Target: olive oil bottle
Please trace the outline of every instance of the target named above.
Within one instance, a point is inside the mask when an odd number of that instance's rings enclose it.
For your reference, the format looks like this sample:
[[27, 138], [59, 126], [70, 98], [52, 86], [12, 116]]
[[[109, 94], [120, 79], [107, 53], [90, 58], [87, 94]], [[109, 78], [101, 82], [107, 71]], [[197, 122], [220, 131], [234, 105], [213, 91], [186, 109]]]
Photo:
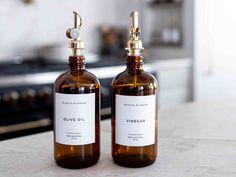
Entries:
[[125, 71], [119, 74], [113, 79], [112, 86], [112, 122], [111, 120], [112, 128], [112, 155], [114, 162], [121, 166], [132, 167], [141, 167], [149, 165], [155, 162], [157, 155], [157, 96], [158, 92], [156, 79], [151, 74], [144, 71], [143, 68], [143, 58], [141, 52], [143, 48], [140, 38], [140, 29], [138, 23], [138, 11], [133, 11], [130, 16], [131, 18], [130, 39], [127, 44], [127, 63]]
[[85, 58], [83, 54], [84, 44], [80, 39], [80, 33], [82, 26], [82, 20], [78, 13], [74, 12], [74, 27], [67, 30], [66, 34], [69, 39], [70, 37], [70, 47], [72, 52], [69, 58], [69, 65], [68, 70], [56, 79], [54, 87], [54, 155], [56, 163], [61, 167], [70, 168], [84, 168], [93, 165], [98, 162], [100, 155], [100, 112], [99, 114], [100, 106], [100, 85], [98, 79], [91, 73], [85, 69]]

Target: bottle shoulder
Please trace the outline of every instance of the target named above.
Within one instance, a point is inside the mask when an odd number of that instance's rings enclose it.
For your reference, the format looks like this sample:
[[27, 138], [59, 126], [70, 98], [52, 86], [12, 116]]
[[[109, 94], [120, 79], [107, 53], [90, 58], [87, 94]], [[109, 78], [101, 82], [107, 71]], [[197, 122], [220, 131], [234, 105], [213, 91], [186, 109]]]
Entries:
[[158, 83], [155, 77], [150, 73], [143, 70], [140, 72], [139, 72], [136, 74], [134, 74], [130, 73], [126, 70], [122, 72], [115, 77], [112, 82], [112, 86], [116, 86], [123, 85], [128, 84], [126, 85], [133, 84], [135, 81], [137, 85], [152, 85], [156, 88], [158, 87]]
[[100, 85], [99, 81], [95, 75], [85, 69], [86, 70], [78, 71], [74, 71], [68, 70], [60, 75], [57, 79], [56, 78], [55, 85], [56, 87], [59, 86], [71, 84], [84, 85], [91, 85], [95, 84], [96, 85]]

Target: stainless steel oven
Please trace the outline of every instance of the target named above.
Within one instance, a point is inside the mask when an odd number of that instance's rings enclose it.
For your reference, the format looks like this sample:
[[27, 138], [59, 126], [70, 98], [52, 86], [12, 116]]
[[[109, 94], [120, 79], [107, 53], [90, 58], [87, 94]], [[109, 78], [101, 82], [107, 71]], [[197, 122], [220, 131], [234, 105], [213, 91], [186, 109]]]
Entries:
[[[0, 64], [0, 140], [36, 133], [47, 131], [52, 129], [53, 121], [53, 84], [55, 80], [67, 67], [65, 63], [36, 63], [33, 61], [20, 64], [14, 64], [10, 63]], [[105, 59], [101, 62], [92, 64], [88, 64], [87, 69], [98, 77], [101, 84], [101, 118], [103, 119], [110, 118], [111, 110], [111, 88], [110, 88], [112, 80], [118, 73], [125, 69], [125, 61], [110, 59]]]
[[[42, 66], [34, 64], [25, 63], [21, 64], [3, 63], [5, 64], [0, 65], [0, 140], [36, 133], [46, 131], [52, 129], [53, 105], [52, 101], [53, 99], [53, 84], [56, 78], [60, 75], [62, 71], [66, 69], [66, 64], [58, 63], [54, 65], [50, 64]], [[102, 119], [110, 117], [110, 84], [115, 74], [113, 68], [116, 68], [112, 66], [110, 67], [91, 67], [90, 70], [99, 77], [102, 86], [101, 93], [101, 113]]]

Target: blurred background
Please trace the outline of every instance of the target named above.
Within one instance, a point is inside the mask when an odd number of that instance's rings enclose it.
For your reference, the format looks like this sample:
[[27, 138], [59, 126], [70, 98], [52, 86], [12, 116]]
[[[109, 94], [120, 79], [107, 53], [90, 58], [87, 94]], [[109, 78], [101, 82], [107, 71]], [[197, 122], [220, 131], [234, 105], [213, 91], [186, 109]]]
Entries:
[[100, 78], [102, 89], [102, 107], [101, 114], [103, 119], [110, 117], [110, 85], [114, 76], [125, 69], [125, 51], [126, 43], [129, 37], [130, 20], [129, 15], [131, 11], [136, 10], [140, 11], [140, 21], [142, 32], [142, 39], [145, 49], [143, 53], [146, 70], [154, 74], [159, 82], [160, 87], [159, 102], [160, 110], [174, 107], [184, 103], [233, 95], [236, 88], [236, 60], [235, 40], [236, 36], [235, 2], [229, 0], [221, 1], [188, 0], [71, 0], [0, 0], [0, 7], [0, 140], [45, 131], [52, 129], [52, 101], [53, 83], [60, 73], [67, 69], [67, 62], [70, 51], [68, 47], [68, 40], [65, 35], [66, 30], [73, 25], [73, 16], [72, 11], [76, 11], [82, 16], [84, 26], [80, 37], [85, 43], [87, 68]]

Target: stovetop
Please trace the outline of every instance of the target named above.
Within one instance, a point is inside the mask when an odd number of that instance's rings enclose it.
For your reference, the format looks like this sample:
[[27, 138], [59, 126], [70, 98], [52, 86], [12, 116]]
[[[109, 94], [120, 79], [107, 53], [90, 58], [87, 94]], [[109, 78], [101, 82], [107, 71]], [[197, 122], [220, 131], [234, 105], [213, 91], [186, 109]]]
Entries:
[[[23, 74], [40, 73], [56, 71], [63, 71], [67, 69], [68, 67], [68, 62], [51, 62], [48, 60], [41, 58], [35, 58], [37, 59], [32, 59], [22, 60], [18, 62], [0, 62], [0, 76], [6, 76]], [[102, 58], [98, 61], [93, 63], [86, 63], [86, 68], [94, 68], [107, 67], [121, 65], [125, 65], [126, 61], [124, 57], [124, 59], [120, 59], [111, 57], [99, 57]]]

